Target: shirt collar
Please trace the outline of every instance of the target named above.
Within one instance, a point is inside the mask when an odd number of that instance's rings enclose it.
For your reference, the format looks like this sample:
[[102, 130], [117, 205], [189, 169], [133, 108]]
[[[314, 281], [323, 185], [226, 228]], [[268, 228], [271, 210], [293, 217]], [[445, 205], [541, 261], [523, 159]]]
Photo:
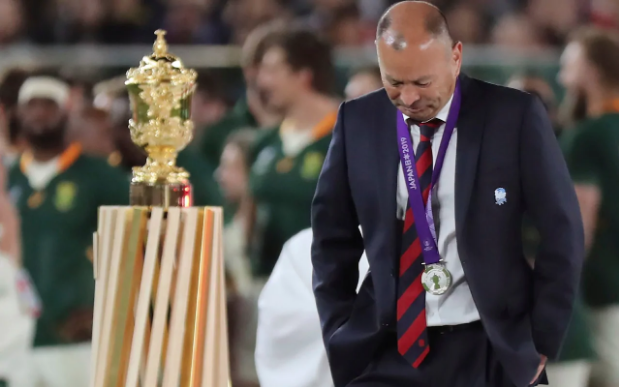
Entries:
[[[70, 167], [79, 157], [81, 155], [82, 149], [80, 143], [74, 142], [68, 146], [66, 150], [56, 158], [54, 158], [56, 164], [57, 163], [59, 172], [62, 172]], [[25, 173], [34, 160], [33, 154], [29, 151], [25, 151], [21, 156], [20, 161], [20, 167], [23, 173]]]

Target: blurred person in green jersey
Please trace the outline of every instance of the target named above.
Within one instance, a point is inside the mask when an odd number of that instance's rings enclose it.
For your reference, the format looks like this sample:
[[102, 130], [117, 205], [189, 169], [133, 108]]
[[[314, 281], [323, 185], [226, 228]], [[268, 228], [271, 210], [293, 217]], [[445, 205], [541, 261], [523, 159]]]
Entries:
[[228, 136], [236, 130], [247, 128], [269, 128], [279, 123], [282, 119], [279, 114], [268, 107], [264, 98], [260, 93], [257, 87], [257, 76], [260, 62], [264, 49], [265, 42], [270, 35], [285, 28], [285, 21], [272, 21], [256, 28], [249, 34], [243, 46], [241, 54], [241, 66], [246, 88], [245, 95], [238, 100], [232, 109], [218, 122], [202, 130], [200, 142], [203, 155], [214, 165], [218, 165]]
[[619, 38], [613, 33], [601, 30], [588, 28], [577, 32], [572, 36], [562, 55], [560, 80], [574, 100], [582, 100], [584, 119], [574, 120], [574, 125], [562, 137], [562, 144], [570, 172], [573, 179], [581, 210], [585, 235], [585, 242], [588, 252], [583, 271], [583, 290], [585, 301], [592, 310], [591, 319], [594, 343], [598, 358], [592, 370], [592, 377], [596, 386], [615, 387], [619, 385], [619, 204], [616, 198], [619, 187], [619, 71]]
[[69, 86], [57, 78], [46, 76], [34, 76], [27, 79], [20, 88], [18, 99], [18, 115], [21, 133], [28, 144], [28, 150], [23, 153], [18, 163], [11, 168], [8, 179], [9, 192], [21, 219], [21, 229], [23, 265], [30, 274], [42, 301], [42, 314], [37, 321], [32, 354], [31, 375], [35, 385], [45, 387], [88, 386], [89, 378], [94, 292], [92, 257], [92, 236], [97, 227], [98, 207], [105, 205], [128, 205], [129, 189], [128, 180], [122, 171], [109, 165], [105, 160], [83, 155], [79, 144], [69, 143], [66, 138], [67, 126], [67, 107], [69, 103]]
[[285, 242], [298, 232], [310, 226], [310, 209], [318, 178], [331, 138], [332, 130], [335, 124], [339, 102], [334, 96], [335, 78], [330, 46], [315, 34], [304, 29], [289, 29], [272, 35], [266, 40], [257, 80], [257, 87], [268, 103], [268, 107], [283, 117], [281, 125], [260, 133], [254, 146], [250, 176], [250, 188], [255, 207], [255, 219], [251, 228], [250, 257], [253, 273], [259, 283], [267, 280], [274, 266]]
[[[595, 355], [593, 348], [590, 327], [587, 320], [589, 312], [580, 296], [576, 301], [572, 318], [563, 347], [557, 360], [547, 364], [548, 377], [553, 385], [564, 387], [586, 387]], [[560, 132], [558, 122], [556, 100], [553, 90], [546, 80], [533, 73], [526, 73], [514, 76], [508, 81], [507, 86], [528, 92], [539, 97], [546, 109], [557, 134]], [[534, 258], [540, 245], [541, 239], [539, 234], [531, 219], [526, 217], [523, 227], [523, 244], [527, 258], [534, 266]]]
[[108, 158], [115, 150], [113, 141], [112, 128], [108, 113], [102, 109], [87, 105], [83, 107], [74, 114], [72, 126], [71, 124], [66, 137], [72, 142], [78, 142], [81, 146], [84, 153], [90, 155], [104, 158]]
[[[264, 40], [262, 54], [259, 58], [259, 69], [256, 80], [257, 91], [268, 108], [284, 118], [281, 125], [259, 131], [248, 155], [249, 174], [248, 197], [249, 209], [245, 208], [241, 214], [246, 220], [247, 253], [251, 266], [252, 282], [240, 313], [246, 334], [240, 337], [244, 350], [254, 349], [257, 324], [257, 306], [258, 298], [280, 254], [283, 244], [297, 232], [310, 226], [310, 216], [311, 204], [318, 178], [331, 138], [331, 134], [336, 118], [338, 102], [332, 95], [334, 84], [334, 70], [329, 46], [311, 31], [289, 29], [273, 33]], [[248, 364], [253, 364], [253, 357], [244, 356]], [[248, 351], [244, 351], [241, 356], [248, 355]], [[222, 181], [224, 187], [229, 185]]]

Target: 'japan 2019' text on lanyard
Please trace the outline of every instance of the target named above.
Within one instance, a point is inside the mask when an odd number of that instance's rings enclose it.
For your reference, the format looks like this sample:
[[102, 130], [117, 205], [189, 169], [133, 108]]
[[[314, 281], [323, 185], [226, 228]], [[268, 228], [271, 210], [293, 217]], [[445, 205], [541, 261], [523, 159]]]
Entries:
[[[413, 144], [409, 127], [400, 111], [397, 112], [398, 149], [407, 187], [410, 206], [413, 212], [415, 225], [421, 244], [426, 269], [424, 273], [426, 277], [422, 281], [427, 291], [434, 294], [442, 294], [448, 289], [451, 283], [451, 276], [445, 267], [440, 263], [441, 259], [438, 249], [431, 201], [432, 192], [439, 178], [448, 146], [458, 118], [461, 101], [460, 83], [457, 79], [454, 93], [436, 161], [434, 165], [427, 205], [424, 206], [419, 177], [416, 168], [415, 158], [413, 152]], [[431, 269], [435, 271], [430, 273]]]

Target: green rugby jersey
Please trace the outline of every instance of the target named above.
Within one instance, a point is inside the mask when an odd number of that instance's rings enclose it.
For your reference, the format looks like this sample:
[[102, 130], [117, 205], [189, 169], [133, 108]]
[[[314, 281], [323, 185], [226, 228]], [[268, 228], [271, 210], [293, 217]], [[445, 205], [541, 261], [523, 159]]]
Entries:
[[256, 213], [253, 236], [249, 253], [254, 275], [260, 277], [267, 277], [271, 272], [278, 258], [284, 243], [295, 234], [311, 225], [311, 205], [319, 176], [331, 139], [331, 133], [336, 121], [337, 112], [333, 112], [325, 117], [313, 130], [311, 142], [293, 156], [285, 154], [281, 131], [285, 129], [285, 122], [281, 127], [265, 131], [257, 140], [254, 151], [253, 163], [250, 173], [250, 190], [255, 201]]
[[128, 205], [129, 195], [129, 181], [126, 174], [108, 164], [105, 160], [82, 155], [79, 145], [73, 144], [60, 156], [58, 172], [42, 190], [33, 189], [25, 172], [30, 159], [27, 155], [23, 155], [20, 163], [13, 166], [9, 173], [8, 183], [11, 196], [20, 214], [21, 224], [23, 264], [30, 274], [41, 298], [43, 310], [37, 323], [34, 346], [57, 345], [71, 342], [61, 334], [63, 325], [72, 313], [82, 310], [92, 310], [94, 301], [94, 284], [92, 264], [92, 239], [97, 227], [98, 207], [105, 205]]
[[565, 134], [562, 142], [571, 176], [576, 184], [589, 184], [597, 186], [601, 193], [601, 202], [593, 242], [584, 265], [583, 274], [583, 289], [586, 303], [593, 307], [601, 307], [613, 304], [619, 304], [619, 201], [617, 197], [619, 190], [619, 113], [608, 113], [599, 117], [585, 120], [575, 128]]

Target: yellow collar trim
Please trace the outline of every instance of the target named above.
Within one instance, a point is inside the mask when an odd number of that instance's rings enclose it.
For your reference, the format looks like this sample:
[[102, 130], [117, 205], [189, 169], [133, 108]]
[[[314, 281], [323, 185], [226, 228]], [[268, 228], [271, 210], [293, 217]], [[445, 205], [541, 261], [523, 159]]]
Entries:
[[[69, 168], [78, 158], [81, 155], [82, 151], [81, 145], [78, 143], [73, 143], [59, 156], [58, 164], [59, 172], [62, 172]], [[20, 167], [22, 172], [25, 173], [28, 167], [32, 162], [34, 158], [30, 151], [25, 151], [22, 155], [20, 159]]]

